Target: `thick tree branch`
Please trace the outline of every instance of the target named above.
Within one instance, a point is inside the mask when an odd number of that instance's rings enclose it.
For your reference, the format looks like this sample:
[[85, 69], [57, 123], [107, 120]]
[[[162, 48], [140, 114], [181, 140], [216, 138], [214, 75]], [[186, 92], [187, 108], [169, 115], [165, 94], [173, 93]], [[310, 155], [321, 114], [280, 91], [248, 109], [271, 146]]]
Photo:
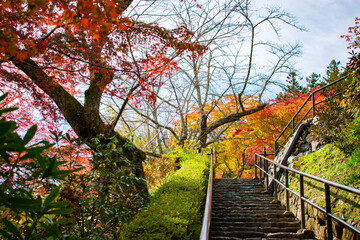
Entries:
[[13, 64], [25, 73], [33, 82], [37, 86], [45, 92], [54, 101], [61, 111], [66, 119], [73, 128], [76, 134], [80, 135], [83, 130], [83, 127], [79, 121], [81, 119], [84, 108], [80, 103], [59, 84], [50, 77], [40, 68], [36, 62], [29, 58], [27, 58], [22, 62], [14, 59], [12, 60]]
[[256, 107], [246, 110], [242, 112], [234, 113], [215, 121], [209, 125], [205, 132], [202, 134], [208, 134], [216, 129], [221, 126], [225, 125], [225, 124], [237, 121], [241, 118], [248, 115], [255, 113], [267, 107], [269, 105], [267, 104], [261, 104]]

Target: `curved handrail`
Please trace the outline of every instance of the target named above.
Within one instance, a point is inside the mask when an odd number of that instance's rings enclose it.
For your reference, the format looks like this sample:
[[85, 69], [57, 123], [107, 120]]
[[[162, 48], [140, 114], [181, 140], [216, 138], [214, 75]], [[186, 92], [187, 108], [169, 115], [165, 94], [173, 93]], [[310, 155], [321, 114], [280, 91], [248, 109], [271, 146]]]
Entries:
[[[287, 129], [291, 126], [292, 132], [294, 132], [294, 131], [309, 113], [312, 109], [312, 115], [314, 118], [315, 114], [315, 106], [322, 102], [320, 102], [316, 103], [315, 94], [329, 87], [342, 81], [346, 79], [346, 76], [336, 80], [333, 82], [313, 91], [304, 102], [288, 123], [284, 128], [277, 138], [275, 140], [274, 147], [275, 151], [275, 155], [278, 155], [277, 154], [280, 149], [288, 139], [291, 135], [286, 136], [284, 141], [280, 144], [279, 143], [280, 138], [284, 135]], [[295, 120], [297, 116], [298, 116], [305, 106], [305, 105], [309, 103], [311, 101], [312, 101], [312, 105], [310, 108], [301, 119], [298, 124], [295, 124]]]
[[[303, 134], [303, 132], [309, 128], [310, 124], [309, 122], [303, 122], [305, 123], [301, 123], [299, 127], [297, 129], [292, 139], [292, 140], [286, 150], [285, 153], [282, 158], [279, 162], [280, 163], [285, 166], [287, 166], [288, 160], [288, 159], [292, 153], [298, 141]], [[267, 187], [271, 187], [274, 183], [272, 182], [275, 180], [273, 180], [269, 183], [268, 178], [266, 183], [270, 185]], [[281, 176], [281, 172], [278, 172], [276, 177], [274, 178], [278, 178]], [[264, 156], [266, 157], [268, 154]]]
[[[316, 208], [320, 211], [326, 214], [327, 218], [327, 224], [328, 238], [332, 239], [333, 236], [332, 231], [332, 219], [337, 221], [360, 236], [360, 230], [332, 214], [331, 215], [330, 187], [334, 187], [360, 196], [360, 190], [350, 187], [331, 181], [320, 178], [313, 175], [302, 172], [286, 166], [282, 164], [276, 162], [260, 154], [256, 153], [255, 156], [255, 172], [257, 168], [262, 172], [269, 177], [273, 178], [275, 186], [274, 191], [274, 195], [277, 199], [277, 190], [276, 183], [285, 188], [287, 197], [286, 196], [286, 200], [287, 210], [289, 210], [289, 203], [288, 192], [292, 193], [299, 197], [301, 201], [301, 224], [302, 228], [305, 228], [305, 211], [304, 204], [305, 202]], [[311, 179], [324, 184], [325, 190], [325, 195], [326, 209], [322, 208], [308, 199], [304, 197], [304, 177]], [[271, 174], [264, 168], [261, 166], [266, 166], [270, 163], [279, 167], [284, 170], [285, 174], [285, 185], [279, 180], [275, 177], [271, 176]], [[300, 183], [300, 193], [298, 193], [288, 187], [288, 173], [291, 172], [299, 175]], [[276, 176], [277, 167], [273, 167], [274, 172], [274, 176]], [[259, 166], [257, 163], [257, 158], [259, 158]], [[266, 160], [266, 165], [261, 163]]]
[[208, 240], [210, 236], [210, 229], [211, 209], [212, 194], [213, 182], [213, 151], [212, 147], [209, 156], [210, 154], [210, 163], [209, 180], [208, 184], [206, 201], [205, 206], [203, 221], [200, 237], [200, 240]]

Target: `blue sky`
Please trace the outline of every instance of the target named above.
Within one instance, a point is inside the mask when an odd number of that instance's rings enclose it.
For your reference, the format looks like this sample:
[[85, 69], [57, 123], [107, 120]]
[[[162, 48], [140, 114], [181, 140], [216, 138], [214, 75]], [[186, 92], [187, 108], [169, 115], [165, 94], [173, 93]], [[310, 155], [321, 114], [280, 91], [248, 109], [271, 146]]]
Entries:
[[346, 34], [349, 26], [354, 26], [354, 21], [355, 17], [360, 17], [360, 0], [269, 0], [261, 0], [257, 3], [263, 2], [270, 5], [274, 4], [280, 6], [291, 14], [296, 17], [298, 23], [306, 28], [307, 32], [302, 32], [294, 30], [288, 31], [284, 30], [283, 36], [291, 41], [299, 41], [303, 46], [303, 52], [302, 56], [296, 59], [296, 67], [302, 76], [307, 77], [313, 72], [320, 73], [323, 77], [326, 72], [326, 68], [332, 59], [340, 61], [342, 66], [345, 66], [349, 56], [347, 47], [347, 43], [344, 39], [340, 38], [340, 35]]

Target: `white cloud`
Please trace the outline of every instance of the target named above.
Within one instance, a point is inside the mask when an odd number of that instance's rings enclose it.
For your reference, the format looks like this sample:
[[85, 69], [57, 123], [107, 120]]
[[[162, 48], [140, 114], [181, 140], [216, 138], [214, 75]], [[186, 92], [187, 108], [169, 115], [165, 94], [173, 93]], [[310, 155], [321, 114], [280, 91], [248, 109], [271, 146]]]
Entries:
[[272, 1], [260, 0], [257, 4], [277, 5], [287, 10], [291, 14], [297, 18], [299, 24], [304, 26], [308, 31], [302, 32], [291, 30], [284, 30], [282, 36], [290, 41], [298, 41], [302, 43], [303, 47], [303, 55], [297, 59], [297, 66], [303, 76], [307, 76], [314, 72], [324, 74], [326, 71], [326, 67], [332, 59], [339, 60], [344, 67], [349, 57], [347, 48], [347, 44], [345, 40], [340, 38], [341, 35], [346, 34], [349, 26], [353, 26], [355, 17], [360, 17], [360, 3], [356, 0], [345, 0], [341, 1], [331, 0], [302, 0], [298, 1], [290, 0], [270, 0]]

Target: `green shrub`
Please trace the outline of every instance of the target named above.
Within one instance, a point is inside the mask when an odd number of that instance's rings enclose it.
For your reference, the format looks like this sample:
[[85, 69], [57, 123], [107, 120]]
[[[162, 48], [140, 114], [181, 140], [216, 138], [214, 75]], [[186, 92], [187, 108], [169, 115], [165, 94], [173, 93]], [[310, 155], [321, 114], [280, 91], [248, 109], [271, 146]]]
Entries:
[[351, 155], [346, 163], [346, 167], [349, 175], [349, 177], [343, 181], [343, 184], [348, 185], [350, 185], [360, 180], [360, 148], [358, 147]]
[[311, 127], [311, 130], [314, 137], [321, 142], [326, 143], [333, 143], [348, 156], [350, 156], [354, 150], [360, 146], [360, 96], [359, 71], [357, 68], [359, 65], [359, 55], [355, 54], [348, 65], [346, 71], [339, 74], [337, 73], [334, 75], [338, 77], [347, 75], [346, 79], [332, 86], [328, 89], [320, 93], [327, 97], [326, 101], [316, 107], [318, 120], [316, 124]]
[[162, 240], [173, 239], [179, 239], [183, 240], [190, 239], [198, 239], [202, 216], [201, 206], [205, 197], [206, 180], [208, 175], [209, 167], [208, 157], [206, 155], [194, 154], [184, 156], [180, 170], [169, 176], [163, 184], [153, 193], [149, 207], [137, 215], [131, 223], [127, 225], [121, 235], [123, 239], [139, 239], [143, 240], [152, 239]]
[[[36, 125], [30, 127], [23, 137], [14, 131], [18, 128], [15, 121], [9, 121], [4, 117], [0, 119], [0, 213], [1, 217], [0, 226], [0, 233], [1, 239], [68, 239], [68, 236], [61, 233], [60, 226], [69, 222], [67, 215], [72, 213], [72, 209], [66, 208], [69, 204], [58, 199], [61, 188], [61, 183], [68, 175], [77, 170], [60, 170], [65, 162], [59, 160], [54, 157], [46, 156], [46, 151], [53, 145], [46, 141], [42, 141], [34, 144], [30, 144], [37, 130]], [[4, 113], [14, 111], [13, 107], [12, 108], [0, 109], [0, 116]], [[1, 102], [7, 94], [0, 96]], [[43, 188], [44, 192], [38, 190]]]

